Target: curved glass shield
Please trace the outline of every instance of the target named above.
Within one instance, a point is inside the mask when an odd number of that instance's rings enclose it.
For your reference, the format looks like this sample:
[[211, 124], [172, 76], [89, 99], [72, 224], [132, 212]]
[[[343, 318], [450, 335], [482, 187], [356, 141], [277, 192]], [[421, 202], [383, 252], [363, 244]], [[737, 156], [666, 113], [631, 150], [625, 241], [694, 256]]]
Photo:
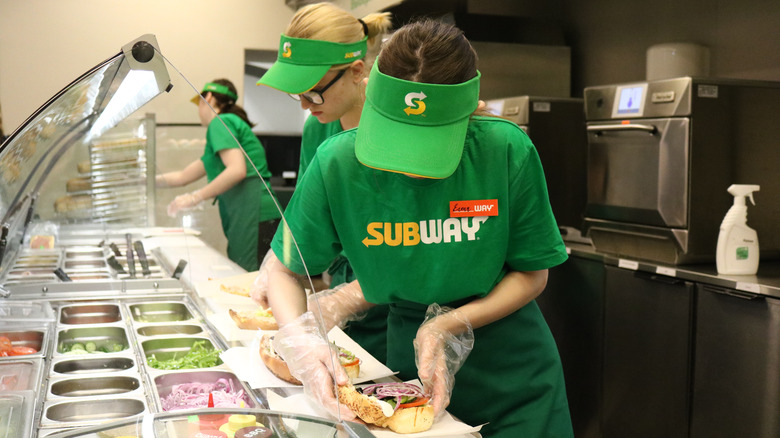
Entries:
[[[353, 423], [340, 423], [321, 418], [283, 413], [260, 409], [249, 410], [243, 409], [215, 409], [205, 410], [201, 409], [180, 413], [143, 414], [132, 418], [101, 425], [69, 430], [53, 430], [41, 437], [52, 438], [131, 437], [184, 438], [218, 436], [238, 436], [256, 438], [286, 437], [365, 438], [373, 436], [364, 425]], [[217, 429], [212, 429], [211, 422], [216, 417], [232, 419]]]
[[[144, 35], [64, 88], [31, 116], [0, 147], [0, 308], [0, 340], [7, 338], [14, 348], [27, 348], [32, 367], [10, 368], [14, 377], [24, 376], [26, 384], [9, 389], [0, 400], [0, 409], [22, 410], [24, 420], [0, 431], [0, 438], [38, 436], [84, 436], [189, 437], [203, 405], [186, 405], [181, 412], [164, 412], [163, 401], [177, 385], [232, 381], [245, 396], [245, 410], [208, 409], [208, 415], [250, 415], [279, 436], [371, 436], [367, 429], [346, 422], [262, 410], [269, 407], [267, 382], [245, 384], [262, 365], [256, 359], [261, 332], [240, 330], [229, 317], [228, 310], [255, 312], [259, 305], [248, 296], [257, 279], [262, 252], [253, 268], [245, 269], [235, 248], [257, 245], [254, 231], [244, 236], [245, 242], [224, 237], [242, 218], [227, 206], [230, 195], [220, 194], [173, 204], [221, 177], [202, 164], [209, 139], [220, 138], [220, 150], [240, 151], [251, 201], [262, 190], [263, 221], [276, 220], [269, 236], [285, 223], [282, 208], [255, 152], [244, 147], [231, 120], [222, 112], [162, 55], [154, 35]], [[186, 95], [201, 97], [193, 112], [208, 108], [212, 122], [206, 126], [157, 122], [180, 102], [170, 102], [172, 89], [186, 90]], [[320, 337], [327, 346], [335, 339], [325, 332], [322, 312], [316, 299], [310, 301]], [[183, 184], [172, 184], [159, 176], [186, 169], [194, 163], [195, 169]], [[303, 262], [305, 274], [295, 277], [310, 297], [318, 288]], [[294, 251], [303, 260], [293, 235], [284, 233], [285, 251]], [[0, 371], [17, 362], [0, 356]], [[197, 380], [195, 370], [205, 367], [207, 381]], [[243, 362], [249, 375], [229, 370]], [[261, 207], [247, 200], [241, 212]], [[349, 343], [342, 331], [334, 342]], [[143, 112], [153, 100], [156, 113]], [[34, 410], [43, 403], [39, 421]], [[38, 387], [46, 387], [45, 394], [35, 394]]]

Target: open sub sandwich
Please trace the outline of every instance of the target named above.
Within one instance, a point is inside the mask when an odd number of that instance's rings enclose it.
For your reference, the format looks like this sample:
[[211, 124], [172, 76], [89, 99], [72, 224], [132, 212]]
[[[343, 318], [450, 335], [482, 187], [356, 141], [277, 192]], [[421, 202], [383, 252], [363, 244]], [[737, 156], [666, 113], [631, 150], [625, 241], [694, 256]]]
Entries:
[[414, 433], [426, 431], [432, 427], [434, 420], [434, 409], [428, 402], [429, 400], [418, 386], [412, 384], [400, 383], [383, 383], [366, 386], [359, 389], [351, 385], [340, 386], [338, 395], [339, 401], [347, 406], [362, 420], [368, 424], [384, 427], [401, 434]]
[[[303, 384], [290, 373], [289, 368], [284, 360], [275, 350], [272, 344], [273, 336], [265, 333], [261, 338], [259, 347], [261, 360], [272, 374], [285, 381], [297, 385]], [[335, 346], [338, 350], [340, 363], [345, 369], [348, 375], [352, 379], [357, 378], [360, 372], [360, 365], [361, 361], [351, 352], [341, 347]]]

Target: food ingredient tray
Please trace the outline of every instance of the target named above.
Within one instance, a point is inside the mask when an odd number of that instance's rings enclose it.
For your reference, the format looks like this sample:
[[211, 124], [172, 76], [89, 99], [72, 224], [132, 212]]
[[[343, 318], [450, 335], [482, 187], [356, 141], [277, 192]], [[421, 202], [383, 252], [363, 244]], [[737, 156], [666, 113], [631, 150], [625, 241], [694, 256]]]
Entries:
[[49, 382], [48, 399], [60, 397], [72, 398], [77, 397], [91, 397], [109, 395], [123, 395], [134, 392], [139, 392], [143, 395], [143, 386], [140, 376], [121, 374], [110, 374], [82, 374], [75, 377], [57, 378], [52, 378]]
[[224, 370], [185, 370], [157, 375], [152, 386], [154, 400], [159, 411], [171, 411], [184, 409], [207, 408], [210, 394], [215, 407], [237, 408], [246, 407], [253, 408], [258, 406], [251, 396], [249, 391], [239, 379], [232, 372]]
[[9, 330], [10, 325], [5, 325], [5, 329], [0, 329], [0, 362], [8, 360], [16, 360], [22, 358], [31, 358], [44, 357], [46, 353], [47, 327], [35, 328], [20, 328], [17, 330]]
[[111, 323], [121, 321], [122, 317], [120, 306], [114, 303], [108, 303], [93, 302], [86, 304], [78, 304], [63, 306], [60, 309], [59, 323], [70, 325]]
[[124, 327], [120, 325], [115, 325], [111, 326], [98, 326], [70, 328], [58, 331], [56, 349], [54, 352], [54, 357], [65, 355], [99, 355], [99, 354], [120, 352], [128, 349], [130, 344]]
[[2, 301], [0, 304], [0, 323], [5, 324], [12, 324], [16, 325], [20, 322], [50, 322], [54, 321], [54, 313], [50, 303], [46, 301], [29, 302], [9, 301]]
[[52, 360], [51, 372], [53, 376], [63, 375], [68, 376], [97, 373], [113, 373], [125, 371], [132, 373], [134, 375], [139, 375], [139, 369], [136, 364], [135, 356], [128, 353], [115, 354], [97, 355], [89, 357], [75, 356], [76, 357], [62, 356]]
[[14, 392], [6, 392], [0, 393], [0, 438], [27, 438], [32, 436], [34, 411], [35, 392], [31, 391], [16, 391]]
[[187, 321], [193, 319], [193, 313], [185, 303], [181, 302], [170, 302], [162, 301], [160, 302], [150, 302], [131, 304], [127, 307], [134, 322], [141, 323], [166, 323]]
[[64, 398], [45, 401], [41, 421], [41, 427], [70, 427], [92, 425], [126, 418], [148, 412], [146, 401], [143, 396], [125, 396], [105, 395], [107, 396], [77, 397], [73, 400]]
[[3, 362], [0, 362], [0, 393], [12, 391], [23, 391], [28, 390], [37, 391], [41, 384], [44, 358], [30, 359], [19, 359], [17, 356], [16, 360]]

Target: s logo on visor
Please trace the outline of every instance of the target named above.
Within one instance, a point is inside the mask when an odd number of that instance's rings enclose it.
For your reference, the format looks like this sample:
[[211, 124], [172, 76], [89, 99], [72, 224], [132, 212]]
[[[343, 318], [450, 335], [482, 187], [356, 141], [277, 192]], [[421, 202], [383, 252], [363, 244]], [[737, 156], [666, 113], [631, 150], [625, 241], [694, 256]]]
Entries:
[[283, 45], [283, 51], [282, 56], [286, 58], [292, 57], [290, 56], [292, 55], [291, 48], [291, 43], [289, 42], [285, 42]]
[[422, 92], [410, 92], [405, 97], [405, 102], [407, 106], [403, 111], [408, 115], [419, 115], [425, 112], [426, 106], [423, 101], [427, 96]]

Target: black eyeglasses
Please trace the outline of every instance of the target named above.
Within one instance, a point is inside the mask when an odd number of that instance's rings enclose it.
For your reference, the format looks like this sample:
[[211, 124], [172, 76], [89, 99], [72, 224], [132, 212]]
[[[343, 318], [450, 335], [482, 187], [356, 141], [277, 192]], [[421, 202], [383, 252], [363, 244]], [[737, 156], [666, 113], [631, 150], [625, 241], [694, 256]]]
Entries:
[[342, 69], [329, 83], [319, 90], [312, 90], [299, 94], [289, 94], [290, 97], [297, 101], [300, 101], [301, 97], [305, 98], [309, 102], [316, 105], [320, 105], [324, 103], [324, 99], [323, 94], [336, 82], [343, 76], [347, 69]]

